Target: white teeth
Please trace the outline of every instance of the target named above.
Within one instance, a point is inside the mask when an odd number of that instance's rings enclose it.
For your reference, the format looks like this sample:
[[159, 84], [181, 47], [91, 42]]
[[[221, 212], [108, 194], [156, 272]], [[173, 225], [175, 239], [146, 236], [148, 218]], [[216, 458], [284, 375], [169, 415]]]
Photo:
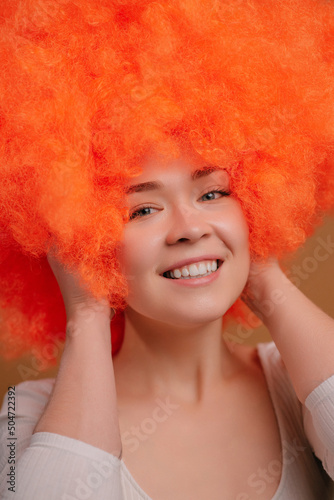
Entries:
[[200, 274], [198, 267], [194, 264], [192, 264], [189, 266], [189, 270], [190, 276], [195, 276], [199, 274]]
[[216, 259], [211, 261], [205, 261], [199, 262], [195, 264], [190, 264], [189, 266], [185, 266], [180, 269], [175, 269], [166, 273], [168, 277], [176, 279], [190, 279], [194, 277], [201, 277], [206, 276], [216, 271], [218, 267]]
[[202, 263], [200, 263], [198, 267], [198, 274], [205, 274], [207, 272], [207, 268], [206, 264]]
[[184, 267], [183, 267], [181, 271], [182, 275], [182, 277], [188, 277], [189, 275], [190, 274], [188, 269]]

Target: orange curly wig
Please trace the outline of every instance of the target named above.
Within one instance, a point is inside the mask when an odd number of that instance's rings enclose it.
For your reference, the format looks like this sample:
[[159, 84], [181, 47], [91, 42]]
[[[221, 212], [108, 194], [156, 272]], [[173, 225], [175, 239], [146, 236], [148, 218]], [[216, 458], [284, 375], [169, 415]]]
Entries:
[[[59, 289], [45, 258], [47, 251], [55, 245], [63, 262], [78, 267], [81, 277], [96, 296], [108, 295], [112, 306], [121, 311], [125, 306], [127, 287], [115, 257], [127, 216], [125, 189], [128, 180], [140, 173], [140, 160], [150, 148], [163, 143], [162, 153], [166, 157], [176, 157], [181, 143], [191, 145], [205, 160], [228, 169], [234, 194], [240, 200], [250, 228], [250, 247], [253, 258], [280, 257], [297, 249], [334, 204], [334, 4], [325, 0], [177, 0], [165, 2], [147, 0], [12, 0], [0, 4], [0, 54], [2, 66], [0, 80], [0, 314], [1, 354], [12, 359], [33, 348], [42, 356], [43, 347], [51, 338], [64, 337], [65, 314]], [[113, 353], [121, 346], [122, 318], [116, 315], [117, 326], [113, 338]]]

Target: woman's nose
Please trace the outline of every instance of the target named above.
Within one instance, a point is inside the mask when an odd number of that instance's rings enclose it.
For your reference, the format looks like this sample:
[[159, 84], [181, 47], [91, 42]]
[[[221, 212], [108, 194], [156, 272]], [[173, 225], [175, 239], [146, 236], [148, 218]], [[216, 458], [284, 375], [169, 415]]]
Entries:
[[208, 221], [207, 214], [188, 205], [183, 205], [176, 208], [171, 215], [171, 219], [169, 222], [169, 228], [166, 240], [167, 244], [174, 244], [180, 241], [184, 241], [195, 242], [203, 237], [208, 236], [212, 233], [212, 227]]

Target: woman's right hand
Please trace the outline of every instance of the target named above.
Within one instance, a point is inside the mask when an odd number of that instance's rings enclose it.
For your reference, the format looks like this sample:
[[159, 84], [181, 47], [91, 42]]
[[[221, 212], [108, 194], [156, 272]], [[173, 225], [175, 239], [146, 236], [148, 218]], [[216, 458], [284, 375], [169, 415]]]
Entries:
[[48, 252], [47, 259], [60, 288], [64, 302], [68, 322], [79, 319], [89, 323], [98, 317], [108, 316], [110, 320], [114, 314], [114, 310], [110, 308], [109, 302], [107, 298], [96, 299], [83, 284], [76, 270], [72, 270], [65, 266], [55, 257], [53, 253]]
[[67, 316], [66, 340], [53, 390], [49, 401], [32, 433], [46, 432], [60, 435], [84, 442], [101, 449], [117, 457], [121, 457], [122, 443], [119, 425], [116, 386], [113, 364], [110, 325], [110, 308], [108, 300], [104, 298], [100, 300], [93, 297], [83, 284], [77, 271], [73, 270], [59, 262], [55, 252], [50, 252], [47, 257], [50, 266], [57, 280], [64, 300]]

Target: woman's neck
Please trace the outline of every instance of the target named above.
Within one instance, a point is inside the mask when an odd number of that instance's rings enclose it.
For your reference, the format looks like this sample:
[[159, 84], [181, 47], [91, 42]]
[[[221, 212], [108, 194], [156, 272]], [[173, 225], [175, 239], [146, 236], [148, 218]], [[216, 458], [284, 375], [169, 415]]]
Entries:
[[180, 402], [200, 405], [210, 398], [244, 368], [244, 363], [237, 353], [229, 349], [222, 336], [222, 318], [202, 325], [184, 326], [179, 326], [158, 322], [142, 316], [132, 310], [127, 310], [125, 316], [125, 332], [123, 344], [119, 352], [114, 358], [114, 366], [117, 389], [118, 393], [131, 397], [154, 398], [159, 396], [168, 395]]

